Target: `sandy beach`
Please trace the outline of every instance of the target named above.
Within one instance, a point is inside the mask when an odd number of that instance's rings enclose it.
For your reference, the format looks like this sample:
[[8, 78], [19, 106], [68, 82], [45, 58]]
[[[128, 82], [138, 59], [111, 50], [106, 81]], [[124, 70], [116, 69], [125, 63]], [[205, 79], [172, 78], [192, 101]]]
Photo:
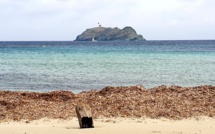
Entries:
[[[167, 134], [215, 134], [215, 86], [184, 87], [174, 86], [169, 87], [165, 86], [156, 87], [152, 89], [145, 89], [141, 86], [129, 86], [127, 87], [106, 87], [101, 90], [93, 90], [76, 94], [69, 91], [55, 91], [46, 93], [11, 91], [0, 91], [0, 132], [4, 134], [63, 134], [69, 134], [73, 133], [80, 134], [84, 133], [101, 134], [117, 133], [130, 134], [132, 133], [137, 134], [141, 133], [152, 134], [160, 133]], [[81, 102], [87, 103], [92, 109], [92, 114], [95, 128], [89, 129], [79, 129], [78, 120], [75, 111], [75, 106]]]
[[213, 118], [204, 117], [197, 120], [193, 118], [191, 119], [186, 119], [178, 121], [165, 119], [152, 119], [146, 118], [148, 119], [138, 118], [128, 118], [106, 119], [108, 118], [98, 119], [94, 120], [95, 128], [83, 129], [79, 129], [78, 120], [74, 118], [70, 120], [48, 119], [43, 119], [32, 121], [27, 123], [23, 121], [15, 122], [5, 122], [0, 124], [0, 132], [3, 134], [69, 134], [73, 133], [78, 134], [111, 134], [116, 133], [129, 134], [133, 133], [134, 134], [215, 134], [215, 119]]

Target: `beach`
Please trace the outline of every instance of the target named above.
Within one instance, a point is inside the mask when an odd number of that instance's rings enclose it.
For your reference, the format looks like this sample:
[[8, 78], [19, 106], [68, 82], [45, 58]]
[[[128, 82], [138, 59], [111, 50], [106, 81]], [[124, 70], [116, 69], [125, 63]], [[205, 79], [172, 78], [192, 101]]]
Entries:
[[47, 133], [56, 134], [69, 134], [73, 133], [78, 134], [107, 134], [118, 133], [129, 134], [133, 133], [134, 134], [215, 134], [215, 118], [202, 117], [198, 120], [194, 119], [195, 118], [189, 119], [185, 119], [177, 121], [176, 120], [160, 119], [138, 118], [124, 118], [106, 119], [108, 118], [98, 119], [94, 120], [95, 128], [79, 129], [78, 122], [77, 118], [73, 118], [69, 120], [49, 119], [43, 119], [37, 120], [27, 123], [25, 121], [13, 122], [6, 122], [0, 124], [0, 132], [4, 134], [49, 134]]
[[[150, 89], [145, 89], [141, 86], [110, 87], [106, 87], [101, 90], [82, 91], [81, 93], [75, 94], [70, 91], [55, 91], [44, 93], [35, 92], [7, 91], [0, 91], [0, 131], [6, 134], [25, 134], [29, 133], [34, 134], [40, 133], [41, 134], [50, 133], [57, 134], [63, 133], [65, 134], [74, 132], [78, 134], [87, 133], [119, 133], [147, 133], [151, 134], [156, 133], [175, 134], [173, 133], [194, 134], [213, 134], [215, 131], [215, 86], [203, 86], [193, 87], [167, 86], [163, 85]], [[89, 129], [79, 129], [78, 122], [75, 111], [75, 106], [79, 104], [80, 102], [89, 104], [92, 109], [92, 112], [95, 128]]]
[[32, 92], [24, 91], [26, 92], [16, 91], [0, 91], [0, 121], [4, 121], [15, 120], [13, 121], [27, 120], [31, 121], [43, 118], [60, 119], [67, 119], [71, 117], [76, 117], [75, 106], [80, 103], [87, 103], [92, 109], [92, 114], [94, 118], [99, 118], [104, 117], [108, 118], [123, 117], [136, 118], [145, 117], [154, 119], [163, 118], [178, 120], [194, 117], [204, 116], [213, 117], [215, 116], [215, 86], [182, 87], [178, 86], [167, 86], [164, 85], [150, 89], [146, 89], [142, 86], [135, 86], [113, 87], [109, 86], [99, 90], [84, 91], [80, 93], [75, 94], [70, 91], [65, 91], [61, 90], [49, 92], [42, 93], [38, 92]]

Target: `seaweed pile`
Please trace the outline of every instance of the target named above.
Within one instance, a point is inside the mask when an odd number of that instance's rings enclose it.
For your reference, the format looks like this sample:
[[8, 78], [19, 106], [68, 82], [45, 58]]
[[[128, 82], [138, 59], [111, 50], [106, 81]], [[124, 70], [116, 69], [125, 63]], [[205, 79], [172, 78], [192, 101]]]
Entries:
[[206, 116], [211, 117], [215, 117], [215, 86], [182, 87], [178, 86], [167, 86], [164, 85], [150, 89], [145, 89], [141, 86], [115, 87], [106, 87], [101, 90], [97, 90], [85, 91], [78, 94], [75, 94], [69, 91], [56, 91], [45, 93], [26, 92], [6, 91], [0, 91], [0, 121], [8, 121], [13, 120], [17, 121], [22, 120], [26, 120], [30, 121], [42, 118], [65, 119], [76, 117], [75, 108], [76, 105], [81, 102], [87, 103], [91, 106], [93, 113], [93, 118], [108, 117], [108, 118], [117, 117], [139, 117], [160, 118], [162, 117], [175, 120], [193, 117]]

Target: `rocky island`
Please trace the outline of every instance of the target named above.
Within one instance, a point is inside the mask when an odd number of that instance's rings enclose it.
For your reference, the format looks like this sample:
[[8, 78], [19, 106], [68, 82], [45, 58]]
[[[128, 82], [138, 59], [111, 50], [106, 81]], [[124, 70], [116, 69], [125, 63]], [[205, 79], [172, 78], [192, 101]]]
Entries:
[[92, 28], [86, 30], [81, 34], [76, 37], [75, 41], [118, 41], [116, 40], [124, 41], [128, 41], [145, 40], [142, 35], [138, 35], [135, 30], [131, 27], [127, 26], [122, 29], [115, 27], [117, 28], [102, 27], [100, 24], [100, 26]]

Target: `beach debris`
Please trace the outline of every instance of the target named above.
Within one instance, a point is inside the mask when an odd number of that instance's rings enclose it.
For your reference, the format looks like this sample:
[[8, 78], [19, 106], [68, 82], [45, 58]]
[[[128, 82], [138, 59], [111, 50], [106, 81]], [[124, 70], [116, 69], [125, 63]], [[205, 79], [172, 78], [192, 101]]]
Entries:
[[194, 117], [195, 118], [203, 116], [211, 117], [215, 117], [215, 86], [209, 86], [211, 85], [192, 87], [169, 86], [162, 85], [162, 86], [151, 88], [153, 89], [146, 89], [142, 86], [136, 86], [114, 87], [108, 86], [101, 90], [96, 90], [86, 91], [76, 94], [75, 94], [70, 91], [56, 91], [45, 93], [9, 91], [4, 91], [0, 90], [0, 121], [5, 122], [13, 120], [15, 121], [26, 120], [30, 121], [43, 118], [62, 119], [68, 120], [76, 116], [75, 106], [77, 106], [80, 102], [84, 102], [90, 106], [92, 111], [92, 117], [96, 119], [104, 117], [109, 118], [123, 117], [130, 118], [140, 118], [144, 117], [153, 118], [164, 118], [178, 120], [186, 118]]
[[80, 128], [94, 128], [93, 122], [92, 113], [91, 109], [89, 105], [84, 103], [79, 103], [75, 108], [77, 116], [79, 123]]

